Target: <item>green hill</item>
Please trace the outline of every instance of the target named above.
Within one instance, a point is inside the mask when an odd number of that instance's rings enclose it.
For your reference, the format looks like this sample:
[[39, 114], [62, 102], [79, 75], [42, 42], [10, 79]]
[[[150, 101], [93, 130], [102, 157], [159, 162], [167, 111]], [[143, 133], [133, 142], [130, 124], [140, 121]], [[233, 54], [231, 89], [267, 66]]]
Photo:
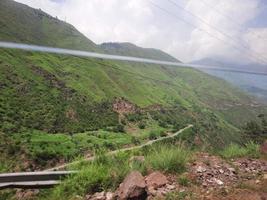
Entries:
[[178, 60], [162, 51], [157, 49], [147, 48], [142, 48], [130, 43], [104, 43], [99, 46], [103, 49], [104, 49], [104, 52], [110, 54], [127, 56], [140, 57], [158, 60], [171, 61], [175, 62], [179, 62]]
[[[194, 69], [157, 65], [123, 62], [107, 61], [100, 59], [93, 59], [17, 50], [0, 49], [0, 149], [3, 155], [0, 159], [0, 171], [10, 170], [26, 159], [30, 166], [20, 166], [20, 169], [42, 167], [53, 164], [52, 160], [57, 162], [61, 159], [71, 159], [86, 152], [92, 152], [97, 148], [104, 148], [112, 149], [164, 135], [164, 132], [175, 131], [191, 123], [195, 128], [183, 138], [193, 144], [195, 138], [200, 138], [203, 144], [219, 147], [232, 142], [242, 142], [243, 138], [238, 128], [245, 122], [255, 118], [260, 113], [264, 112], [265, 107], [255, 103], [253, 99], [236, 88], [224, 81]], [[102, 52], [100, 48], [81, 34], [75, 28], [40, 11], [12, 1], [2, 0], [0, 4], [0, 25], [0, 40], [22, 42], [68, 48], [88, 50]], [[144, 56], [137, 50], [129, 50], [130, 55], [154, 58], [156, 52], [160, 52], [161, 58], [170, 60], [175, 59], [160, 51], [145, 49]], [[129, 107], [134, 109], [127, 112], [123, 111]], [[113, 109], [115, 104], [122, 110]], [[139, 49], [138, 46], [131, 49]]]
[[0, 38], [3, 41], [21, 42], [30, 44], [41, 45], [64, 48], [70, 48], [75, 49], [101, 52], [100, 48], [82, 34], [76, 30], [76, 28], [71, 25], [51, 16], [40, 10], [32, 8], [26, 5], [16, 2], [12, 0], [0, 0], [0, 12], [1, 16], [0, 21], [0, 25], [1, 29]]

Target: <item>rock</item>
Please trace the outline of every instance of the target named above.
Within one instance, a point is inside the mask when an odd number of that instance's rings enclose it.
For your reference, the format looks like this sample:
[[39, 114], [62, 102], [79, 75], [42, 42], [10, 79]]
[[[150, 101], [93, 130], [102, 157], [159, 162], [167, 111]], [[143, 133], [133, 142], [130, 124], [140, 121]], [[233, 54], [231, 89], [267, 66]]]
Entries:
[[224, 172], [224, 170], [220, 169], [219, 170], [219, 171], [222, 175]]
[[267, 154], [267, 140], [260, 146], [260, 150], [262, 154]]
[[170, 190], [174, 190], [176, 187], [173, 185], [167, 185], [167, 189]]
[[106, 199], [105, 192], [99, 192], [97, 193], [96, 193], [89, 198], [91, 200], [105, 200]]
[[224, 183], [220, 180], [215, 178], [213, 179], [215, 183], [219, 185], [223, 185]]
[[148, 187], [148, 189], [147, 190], [149, 195], [156, 196], [157, 192], [153, 187]]
[[168, 181], [167, 180], [166, 176], [161, 173], [157, 171], [155, 172], [154, 172], [147, 176], [145, 180], [148, 187], [152, 187], [156, 189], [163, 186], [167, 184]]
[[260, 180], [256, 180], [255, 183], [258, 184], [260, 183]]
[[263, 177], [264, 180], [267, 180], [267, 174], [264, 174]]
[[233, 173], [235, 173], [235, 169], [233, 168], [228, 168], [229, 171]]
[[198, 166], [196, 170], [199, 174], [200, 173], [206, 172], [206, 168], [202, 167], [203, 166]]
[[143, 200], [147, 198], [146, 186], [144, 178], [141, 174], [141, 173], [137, 171], [134, 171], [129, 174], [128, 175], [120, 185], [118, 189], [117, 194], [119, 200]]
[[107, 192], [106, 195], [106, 200], [113, 200], [114, 198], [114, 194], [111, 192]]

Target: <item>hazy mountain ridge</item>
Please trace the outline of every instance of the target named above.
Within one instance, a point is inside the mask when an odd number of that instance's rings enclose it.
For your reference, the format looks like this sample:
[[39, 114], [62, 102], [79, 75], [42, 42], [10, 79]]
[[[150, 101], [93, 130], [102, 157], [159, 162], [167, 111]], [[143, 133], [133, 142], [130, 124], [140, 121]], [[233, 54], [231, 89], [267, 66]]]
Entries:
[[160, 50], [151, 48], [145, 48], [139, 47], [131, 43], [125, 43], [107, 42], [109, 43], [104, 43], [99, 46], [103, 49], [104, 49], [104, 52], [110, 54], [122, 55], [126, 56], [130, 56], [146, 58], [158, 60], [161, 60], [175, 62], [180, 62], [180, 61], [166, 53]]
[[[265, 75], [248, 74], [236, 73], [222, 71], [206, 70], [202, 70], [210, 74], [221, 78], [237, 86], [246, 92], [247, 92], [266, 102], [267, 96], [266, 92], [267, 86], [267, 76]], [[217, 59], [204, 58], [204, 59], [197, 61], [191, 63], [198, 64], [212, 66], [214, 66], [224, 68], [230, 68], [238, 70], [253, 71], [257, 72], [266, 73], [267, 71], [267, 66], [262, 65], [253, 63], [245, 65], [237, 64], [230, 62], [224, 61], [226, 62], [220, 61]]]

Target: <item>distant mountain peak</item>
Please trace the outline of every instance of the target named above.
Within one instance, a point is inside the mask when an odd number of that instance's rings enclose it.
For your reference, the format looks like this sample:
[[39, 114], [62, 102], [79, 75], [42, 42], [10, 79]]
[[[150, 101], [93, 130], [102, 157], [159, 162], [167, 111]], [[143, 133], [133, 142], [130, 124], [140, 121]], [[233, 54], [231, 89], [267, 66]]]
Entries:
[[172, 56], [158, 49], [150, 48], [146, 48], [140, 47], [134, 44], [127, 42], [106, 42], [101, 44], [100, 43], [100, 47], [106, 52], [104, 53], [113, 54], [126, 56], [130, 56], [139, 57], [151, 59], [168, 61], [175, 62], [181, 62]]

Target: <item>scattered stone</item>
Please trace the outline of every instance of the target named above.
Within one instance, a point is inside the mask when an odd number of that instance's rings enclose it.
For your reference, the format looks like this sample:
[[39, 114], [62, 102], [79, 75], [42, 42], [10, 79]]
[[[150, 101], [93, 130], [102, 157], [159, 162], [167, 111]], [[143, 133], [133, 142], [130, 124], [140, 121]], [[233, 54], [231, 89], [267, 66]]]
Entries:
[[107, 192], [106, 195], [106, 200], [113, 200], [114, 198], [114, 194], [111, 192]]
[[229, 171], [233, 173], [235, 173], [235, 169], [233, 168], [228, 168]]
[[118, 194], [118, 199], [123, 200], [129, 200], [127, 199], [136, 200], [143, 200], [147, 198], [146, 186], [144, 178], [141, 174], [141, 173], [137, 171], [133, 171], [128, 175], [120, 185], [118, 191], [117, 196]]
[[206, 168], [202, 167], [203, 166], [198, 166], [196, 170], [199, 174], [200, 173], [206, 172]]
[[223, 185], [224, 184], [221, 180], [214, 178], [214, 182], [219, 185]]
[[176, 187], [173, 185], [169, 185], [169, 184], [166, 186], [168, 190], [174, 190]]
[[260, 183], [260, 180], [256, 180], [255, 183], [258, 184]]
[[167, 184], [168, 181], [165, 175], [164, 176], [161, 172], [157, 171], [155, 172], [154, 172], [147, 176], [145, 180], [148, 187], [154, 187], [152, 188], [156, 189], [163, 186]]
[[96, 193], [89, 198], [91, 200], [105, 200], [106, 199], [105, 192], [99, 192], [97, 193]]
[[220, 169], [219, 170], [219, 171], [222, 175], [224, 172], [224, 170]]

